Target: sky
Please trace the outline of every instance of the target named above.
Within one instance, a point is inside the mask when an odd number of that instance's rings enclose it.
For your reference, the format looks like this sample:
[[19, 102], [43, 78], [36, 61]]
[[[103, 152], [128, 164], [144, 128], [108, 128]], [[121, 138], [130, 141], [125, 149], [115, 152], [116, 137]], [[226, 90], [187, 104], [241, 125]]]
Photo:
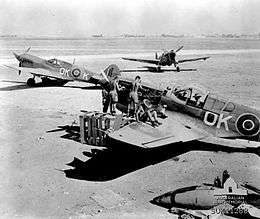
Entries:
[[0, 0], [0, 35], [11, 34], [22, 35], [45, 36], [57, 36], [74, 37], [89, 36], [93, 34], [100, 34], [112, 36], [128, 33], [131, 34], [138, 34], [153, 35], [165, 33], [166, 34], [202, 34], [225, 33], [260, 33], [260, 0], [21, 0]]

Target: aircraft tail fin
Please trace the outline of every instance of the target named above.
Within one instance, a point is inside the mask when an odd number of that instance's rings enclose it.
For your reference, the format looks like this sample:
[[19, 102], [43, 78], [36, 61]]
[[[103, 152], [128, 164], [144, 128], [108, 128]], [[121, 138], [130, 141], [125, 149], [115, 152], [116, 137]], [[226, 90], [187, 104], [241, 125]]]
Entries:
[[114, 64], [109, 65], [104, 71], [105, 77], [105, 79], [109, 81], [113, 80], [116, 76], [121, 76], [120, 70], [118, 66]]

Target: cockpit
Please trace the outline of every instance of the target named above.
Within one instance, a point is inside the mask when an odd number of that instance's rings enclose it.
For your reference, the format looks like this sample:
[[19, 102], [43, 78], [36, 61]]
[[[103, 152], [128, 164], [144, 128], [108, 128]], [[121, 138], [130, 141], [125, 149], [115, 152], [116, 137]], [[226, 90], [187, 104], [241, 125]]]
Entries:
[[48, 60], [47, 62], [52, 64], [60, 66], [60, 61], [55, 58]]
[[73, 65], [65, 61], [59, 60], [55, 58], [54, 58], [52, 59], [47, 60], [47, 62], [53, 65], [60, 67], [61, 67], [69, 68]]
[[183, 105], [187, 105], [203, 108], [204, 105], [207, 97], [209, 93], [206, 89], [200, 87], [192, 86], [186, 87], [178, 85], [176, 86], [171, 87], [173, 88], [167, 87], [167, 90], [165, 90], [165, 95], [174, 95]]
[[163, 96], [176, 99], [174, 101], [179, 104], [181, 105], [194, 107], [207, 110], [213, 112], [219, 113], [220, 112], [230, 112], [234, 111], [235, 107], [235, 104], [222, 98], [220, 98], [214, 95], [209, 93], [205, 88], [198, 86], [190, 86], [186, 87], [184, 86], [176, 85], [172, 87], [166, 87], [168, 88], [163, 91]]

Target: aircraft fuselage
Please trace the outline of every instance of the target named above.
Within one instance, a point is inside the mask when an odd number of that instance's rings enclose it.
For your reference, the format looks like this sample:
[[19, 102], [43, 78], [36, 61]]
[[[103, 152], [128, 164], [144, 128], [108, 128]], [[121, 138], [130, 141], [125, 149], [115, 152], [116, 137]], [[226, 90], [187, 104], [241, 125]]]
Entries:
[[168, 110], [173, 111], [178, 111], [184, 113], [195, 119], [192, 122], [199, 126], [203, 126], [209, 131], [213, 134], [218, 137], [231, 137], [231, 136], [244, 138], [250, 140], [259, 141], [260, 123], [260, 112], [252, 108], [219, 98], [209, 93], [204, 94], [198, 93], [191, 88], [181, 90], [177, 91], [170, 91], [162, 96], [162, 103], [167, 105]]

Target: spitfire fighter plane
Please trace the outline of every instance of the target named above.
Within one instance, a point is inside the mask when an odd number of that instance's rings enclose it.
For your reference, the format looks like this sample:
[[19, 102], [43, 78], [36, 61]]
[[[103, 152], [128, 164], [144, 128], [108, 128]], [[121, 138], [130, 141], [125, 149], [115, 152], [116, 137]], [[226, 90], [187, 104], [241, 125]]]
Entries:
[[[181, 50], [184, 47], [182, 46], [176, 50], [164, 51], [159, 57], [157, 53], [155, 53], [155, 59], [153, 60], [142, 59], [132, 58], [127, 58], [123, 57], [122, 59], [132, 61], [134, 61], [146, 63], [156, 65], [156, 67], [152, 66], [144, 66], [139, 69], [133, 70], [124, 70], [129, 72], [133, 71], [134, 72], [143, 71], [157, 72], [174, 71], [178, 71], [176, 72], [185, 71], [196, 71], [196, 69], [180, 69], [179, 65], [180, 63], [189, 62], [193, 61], [206, 60], [211, 57], [208, 56], [204, 57], [194, 58], [188, 59], [176, 60], [176, 56], [177, 52]], [[174, 65], [175, 69], [172, 69], [162, 68], [162, 66], [172, 66], [170, 65]]]
[[[205, 183], [201, 185], [196, 185], [178, 189], [174, 191], [168, 192], [153, 199], [150, 203], [169, 209], [170, 213], [177, 215], [181, 218], [194, 218], [198, 219], [211, 218], [260, 218], [260, 195], [257, 191], [246, 188], [244, 185], [237, 184], [229, 175], [226, 179], [224, 173], [222, 181], [218, 177], [215, 179], [214, 184]], [[227, 173], [227, 171], [222, 172]]]
[[[101, 76], [88, 70], [85, 66], [80, 66], [64, 61], [55, 58], [47, 60], [41, 58], [34, 55], [28, 54], [30, 48], [28, 48], [26, 52], [22, 54], [13, 53], [15, 57], [19, 62], [19, 67], [15, 67], [7, 65], [4, 66], [18, 71], [19, 76], [23, 72], [29, 73], [33, 76], [27, 80], [27, 86], [35, 86], [36, 82], [35, 81], [35, 77], [39, 77], [42, 81], [42, 85], [48, 86], [51, 85], [56, 85], [60, 86], [64, 85], [70, 81], [80, 81], [97, 84], [102, 84], [103, 82], [108, 80], [106, 76], [102, 71]], [[112, 70], [109, 66], [105, 71], [106, 72], [109, 68], [110, 72]]]
[[[166, 114], [167, 118], [161, 120], [162, 124], [156, 128], [150, 125], [149, 122], [134, 122], [123, 126], [117, 130], [108, 133], [109, 141], [121, 142], [138, 148], [150, 148], [178, 144], [186, 142], [196, 142], [207, 145], [230, 148], [236, 148], [252, 150], [259, 155], [260, 127], [260, 112], [252, 108], [238, 104], [230, 100], [224, 98], [220, 98], [206, 90], [196, 86], [192, 86], [182, 87], [173, 85], [164, 89], [154, 87], [156, 86], [143, 83], [142, 86], [145, 89], [139, 92], [139, 100], [146, 99], [151, 101], [158, 114], [163, 110], [163, 106], [167, 106], [164, 115]], [[116, 107], [122, 112], [126, 112], [127, 106], [127, 96], [131, 86], [132, 80], [120, 77], [119, 84], [127, 88], [119, 93], [119, 100]], [[118, 68], [118, 75], [120, 74]]]

